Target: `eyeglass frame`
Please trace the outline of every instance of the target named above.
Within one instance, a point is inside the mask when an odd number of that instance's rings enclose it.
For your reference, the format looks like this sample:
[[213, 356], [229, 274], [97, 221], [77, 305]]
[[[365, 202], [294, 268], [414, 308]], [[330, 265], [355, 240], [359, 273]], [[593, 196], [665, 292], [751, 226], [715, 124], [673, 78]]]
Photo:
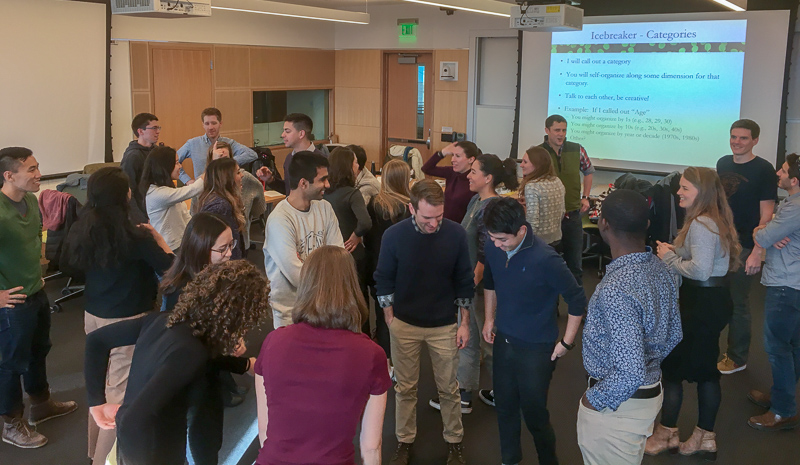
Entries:
[[238, 241], [237, 239], [233, 239], [232, 241], [224, 246], [222, 250], [214, 249], [215, 248], [209, 249], [213, 252], [216, 252], [222, 255], [224, 255], [228, 250], [232, 251], [238, 245]]

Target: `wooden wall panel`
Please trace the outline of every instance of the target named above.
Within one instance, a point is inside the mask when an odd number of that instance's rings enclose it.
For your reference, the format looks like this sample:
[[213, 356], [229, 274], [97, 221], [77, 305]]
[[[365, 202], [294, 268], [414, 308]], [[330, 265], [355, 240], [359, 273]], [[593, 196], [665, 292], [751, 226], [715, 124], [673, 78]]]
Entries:
[[151, 92], [132, 92], [132, 108], [133, 116], [140, 113], [152, 113], [151, 100]]
[[381, 107], [381, 92], [379, 88], [365, 88], [337, 87], [335, 90], [335, 99], [334, 108], [336, 125], [366, 126], [373, 127], [380, 127], [381, 115], [380, 111]]
[[148, 91], [151, 89], [150, 82], [151, 75], [150, 70], [150, 60], [148, 46], [148, 42], [130, 42], [130, 49], [131, 75], [131, 88], [133, 92], [140, 91]]
[[283, 165], [288, 155], [292, 150], [291, 148], [287, 148], [283, 146], [275, 146], [270, 149], [275, 157], [275, 163], [278, 170], [283, 178], [286, 179], [286, 175], [283, 171]]
[[335, 85], [338, 87], [347, 87], [370, 88], [380, 89], [381, 81], [381, 50], [339, 50], [335, 52]]
[[383, 158], [380, 150], [381, 142], [381, 131], [380, 127], [372, 127], [341, 125], [337, 125], [337, 133], [339, 136], [339, 142], [345, 144], [354, 144], [362, 146], [366, 151], [368, 160], [366, 165], [369, 166], [370, 162], [375, 161], [378, 167], [382, 166]]
[[248, 131], [229, 131], [227, 127], [223, 127], [221, 134], [223, 136], [234, 140], [239, 143], [249, 147], [253, 146], [253, 133], [252, 129]]
[[452, 127], [454, 131], [461, 132], [466, 132], [467, 106], [467, 97], [466, 92], [459, 92], [437, 91], [434, 98], [434, 120], [433, 127], [434, 131], [441, 131], [442, 126]]
[[[468, 82], [469, 50], [434, 50], [434, 65], [435, 79], [434, 86], [437, 91], [441, 90], [458, 91], [468, 92]], [[440, 62], [444, 61], [453, 61], [458, 63], [458, 81], [449, 81], [439, 80], [439, 76]]]
[[214, 45], [214, 60], [215, 84], [217, 89], [224, 88], [250, 88], [250, 47], [236, 46], [224, 46]]
[[220, 110], [223, 115], [223, 131], [239, 132], [248, 131], [252, 134], [253, 129], [252, 106], [252, 93], [249, 89], [241, 90], [221, 90], [217, 89], [215, 92], [215, 106]]
[[330, 50], [292, 49], [260, 47], [252, 47], [250, 51], [250, 84], [255, 89], [329, 89], [335, 86], [335, 52]]

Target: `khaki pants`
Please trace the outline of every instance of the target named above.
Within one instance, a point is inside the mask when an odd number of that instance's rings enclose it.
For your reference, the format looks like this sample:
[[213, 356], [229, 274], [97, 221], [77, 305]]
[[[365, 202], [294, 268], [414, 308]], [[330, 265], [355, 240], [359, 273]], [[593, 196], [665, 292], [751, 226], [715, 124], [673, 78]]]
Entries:
[[[107, 403], [116, 404], [122, 404], [127, 384], [133, 352], [135, 346], [125, 346], [110, 350], [105, 392]], [[112, 448], [116, 439], [116, 430], [101, 430], [89, 413], [88, 426], [88, 457], [93, 459], [93, 463], [103, 464]], [[85, 333], [88, 334], [100, 328], [118, 322], [143, 317], [146, 313], [124, 318], [100, 318], [85, 312]]]
[[392, 356], [397, 382], [395, 386], [396, 396], [396, 435], [399, 442], [413, 443], [417, 433], [416, 416], [420, 362], [420, 354], [423, 343], [427, 345], [431, 359], [440, 401], [442, 419], [444, 428], [443, 435], [445, 441], [449, 443], [461, 443], [463, 436], [463, 429], [460, 405], [460, 393], [456, 378], [459, 361], [458, 350], [456, 340], [457, 324], [433, 328], [416, 327], [395, 318], [389, 326]]
[[[644, 454], [646, 440], [653, 432], [654, 421], [662, 405], [663, 392], [653, 399], [630, 399], [622, 403], [616, 411], [607, 408], [600, 411], [590, 410], [579, 401], [577, 424], [578, 443], [582, 453], [585, 465], [637, 465], [641, 463]], [[658, 383], [644, 387], [655, 387]]]

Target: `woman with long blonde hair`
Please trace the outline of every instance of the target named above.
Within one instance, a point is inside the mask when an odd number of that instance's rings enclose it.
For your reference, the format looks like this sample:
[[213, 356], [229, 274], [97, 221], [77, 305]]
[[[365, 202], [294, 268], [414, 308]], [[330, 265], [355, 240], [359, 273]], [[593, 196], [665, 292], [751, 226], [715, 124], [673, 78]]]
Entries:
[[[375, 285], [373, 275], [376, 268], [380, 252], [381, 241], [385, 231], [394, 224], [410, 216], [408, 205], [410, 201], [410, 169], [407, 163], [400, 160], [391, 160], [383, 166], [381, 180], [380, 192], [372, 198], [367, 207], [373, 226], [365, 237], [365, 243], [367, 254], [367, 274], [370, 293], [378, 309]], [[377, 311], [376, 316], [376, 339], [379, 345], [384, 349], [387, 359], [391, 356], [389, 333], [382, 311]]]
[[243, 203], [241, 197], [242, 176], [236, 161], [230, 158], [220, 158], [209, 163], [206, 169], [204, 188], [198, 199], [198, 212], [205, 212], [218, 214], [223, 218], [231, 229], [237, 244], [232, 253], [231, 260], [244, 258], [244, 247], [243, 232], [248, 225], [245, 220]]
[[[717, 451], [714, 426], [721, 399], [720, 374], [717, 368], [720, 333], [730, 319], [733, 309], [728, 274], [737, 267], [741, 248], [730, 208], [721, 182], [716, 172], [710, 168], [690, 167], [683, 172], [678, 193], [681, 208], [686, 209], [686, 220], [673, 245], [658, 242], [658, 255], [671, 270], [681, 276], [680, 303], [683, 339], [661, 364], [664, 395], [661, 423], [657, 424], [653, 436], [647, 439], [646, 453], [653, 455], [668, 450], [686, 455], [698, 454], [707, 459], [715, 460]], [[698, 421], [691, 437], [685, 442], [679, 443], [677, 424], [683, 397], [683, 381], [697, 383], [698, 399]]]
[[321, 246], [308, 256], [302, 268], [295, 306], [292, 311], [293, 324], [277, 329], [267, 335], [255, 364], [259, 438], [262, 447], [256, 464], [355, 464], [353, 441], [360, 420], [361, 426], [360, 445], [362, 461], [366, 465], [380, 465], [381, 459], [382, 429], [388, 390], [391, 386], [382, 350], [361, 331], [362, 323], [369, 313], [361, 292], [353, 258], [345, 249], [335, 246]]

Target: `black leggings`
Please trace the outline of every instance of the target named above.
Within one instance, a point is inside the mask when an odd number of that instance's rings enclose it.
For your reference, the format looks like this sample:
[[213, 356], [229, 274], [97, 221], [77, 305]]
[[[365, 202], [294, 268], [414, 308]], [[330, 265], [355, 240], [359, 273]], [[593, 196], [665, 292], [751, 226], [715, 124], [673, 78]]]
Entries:
[[[697, 382], [698, 400], [698, 419], [697, 426], [707, 431], [713, 431], [717, 414], [721, 403], [721, 390], [719, 380], [713, 381]], [[680, 411], [683, 398], [683, 384], [679, 382], [668, 381], [664, 380], [663, 383], [664, 394], [662, 411], [661, 424], [666, 427], [672, 428], [676, 427]]]

